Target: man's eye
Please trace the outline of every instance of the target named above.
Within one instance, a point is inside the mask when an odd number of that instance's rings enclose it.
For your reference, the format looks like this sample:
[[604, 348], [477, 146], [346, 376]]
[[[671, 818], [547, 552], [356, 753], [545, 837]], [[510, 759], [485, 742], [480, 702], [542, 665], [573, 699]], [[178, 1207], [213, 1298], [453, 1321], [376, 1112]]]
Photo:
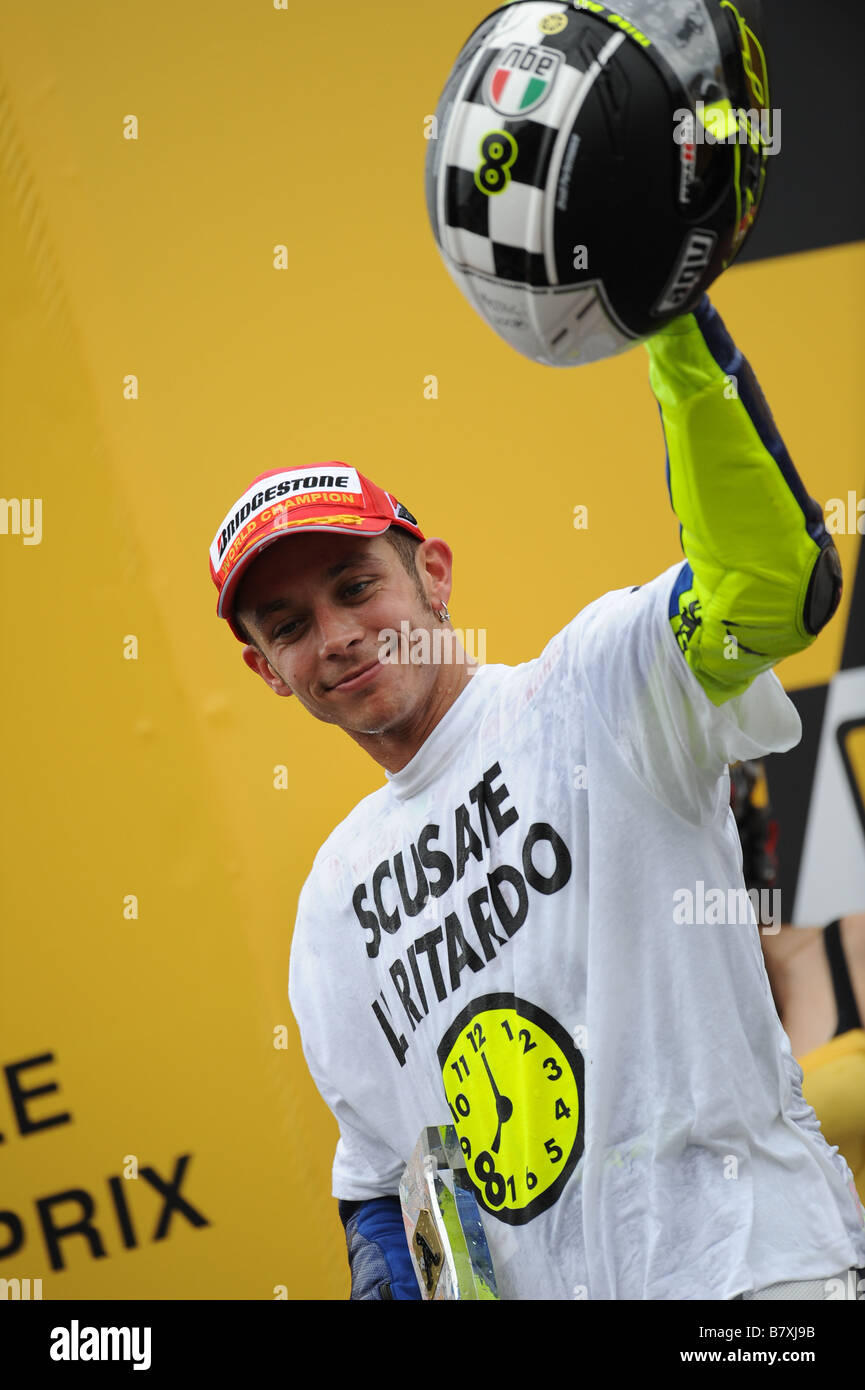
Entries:
[[[302, 620], [296, 619], [285, 623], [276, 628], [271, 635], [271, 641], [276, 641], [296, 635], [296, 630], [302, 625]], [[359, 597], [368, 586], [375, 582], [371, 579], [361, 581], [357, 581], [343, 588], [340, 596], [350, 598]]]

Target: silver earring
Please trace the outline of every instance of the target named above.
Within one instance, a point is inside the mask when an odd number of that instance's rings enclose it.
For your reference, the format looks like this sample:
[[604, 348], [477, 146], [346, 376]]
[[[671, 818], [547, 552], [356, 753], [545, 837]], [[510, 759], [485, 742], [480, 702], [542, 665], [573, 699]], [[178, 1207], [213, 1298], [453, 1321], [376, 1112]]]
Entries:
[[440, 609], [438, 610], [437, 615], [440, 621], [445, 622], [450, 620], [450, 615], [446, 605], [443, 603]]

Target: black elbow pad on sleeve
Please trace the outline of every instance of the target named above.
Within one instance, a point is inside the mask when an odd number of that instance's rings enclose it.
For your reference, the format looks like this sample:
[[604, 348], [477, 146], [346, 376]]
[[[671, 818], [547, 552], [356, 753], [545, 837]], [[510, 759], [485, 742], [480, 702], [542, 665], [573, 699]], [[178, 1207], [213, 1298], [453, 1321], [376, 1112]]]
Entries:
[[803, 620], [807, 631], [813, 635], [819, 633], [835, 613], [840, 603], [843, 590], [843, 575], [839, 555], [832, 540], [822, 549], [813, 569], [805, 601]]

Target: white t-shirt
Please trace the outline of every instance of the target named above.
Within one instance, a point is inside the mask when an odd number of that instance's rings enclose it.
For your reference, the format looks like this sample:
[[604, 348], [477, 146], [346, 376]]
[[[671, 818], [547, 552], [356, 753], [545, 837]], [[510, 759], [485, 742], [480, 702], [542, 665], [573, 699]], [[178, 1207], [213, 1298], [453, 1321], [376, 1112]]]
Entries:
[[288, 990], [310, 1070], [341, 1131], [333, 1168], [333, 1196], [353, 1201], [394, 1193], [423, 1126], [454, 1122], [480, 1195], [501, 1298], [724, 1299], [777, 1281], [826, 1277], [865, 1261], [863, 1212], [846, 1162], [823, 1138], [772, 1001], [754, 916], [743, 890], [741, 846], [729, 802], [728, 762], [792, 748], [802, 735], [798, 714], [772, 671], [720, 708], [710, 702], [679, 651], [667, 613], [678, 564], [642, 587], [609, 593], [579, 613], [532, 662], [481, 667], [406, 767], [356, 807], [322, 845], [300, 895]]

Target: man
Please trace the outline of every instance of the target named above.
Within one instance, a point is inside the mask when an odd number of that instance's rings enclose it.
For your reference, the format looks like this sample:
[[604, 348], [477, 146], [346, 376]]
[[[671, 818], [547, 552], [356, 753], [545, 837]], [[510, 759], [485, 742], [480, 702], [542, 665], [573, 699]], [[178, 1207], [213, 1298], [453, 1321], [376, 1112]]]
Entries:
[[227, 515], [210, 551], [220, 611], [244, 645], [243, 658], [278, 696], [295, 695], [314, 717], [340, 726], [384, 768], [386, 784], [361, 802], [323, 844], [300, 894], [288, 989], [312, 1076], [340, 1125], [332, 1185], [348, 1235], [353, 1298], [417, 1298], [396, 1194], [400, 1176], [423, 1126], [454, 1123], [481, 1205], [501, 1298], [620, 1299], [831, 1297], [828, 1282], [865, 1263], [865, 1224], [846, 1164], [823, 1140], [771, 1001], [755, 922], [722, 910], [744, 887], [727, 763], [794, 746], [801, 722], [770, 666], [811, 643], [840, 601], [840, 564], [818, 508], [803, 489], [752, 374], [707, 299], [646, 343], [667, 442], [669, 484], [687, 558], [647, 583], [610, 592], [577, 615], [534, 660], [513, 668], [379, 658], [407, 620], [414, 650], [430, 653], [451, 591], [451, 552], [442, 540], [425, 538], [407, 509], [342, 463], [289, 469], [259, 478]]

